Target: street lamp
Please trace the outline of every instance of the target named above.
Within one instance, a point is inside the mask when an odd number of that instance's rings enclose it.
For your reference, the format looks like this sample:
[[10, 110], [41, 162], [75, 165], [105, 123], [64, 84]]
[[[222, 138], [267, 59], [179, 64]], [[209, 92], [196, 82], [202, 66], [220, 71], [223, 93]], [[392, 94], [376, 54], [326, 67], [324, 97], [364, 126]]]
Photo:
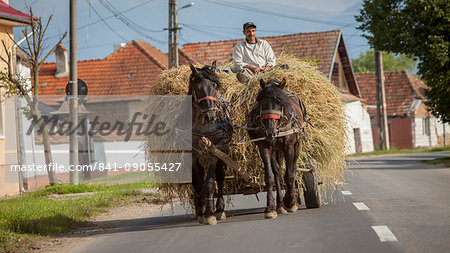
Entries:
[[169, 25], [168, 29], [169, 33], [169, 39], [168, 43], [169, 49], [168, 56], [169, 64], [169, 68], [176, 67], [180, 66], [179, 65], [178, 56], [178, 36], [177, 34], [178, 30], [182, 29], [182, 25], [177, 23], [177, 17], [178, 11], [182, 9], [187, 8], [194, 6], [194, 2], [185, 5], [178, 9], [176, 7], [176, 0], [169, 0]]
[[179, 10], [182, 9], [191, 7], [195, 5], [195, 3], [193, 2], [190, 3], [185, 5], [178, 9], [177, 10], [177, 14]]

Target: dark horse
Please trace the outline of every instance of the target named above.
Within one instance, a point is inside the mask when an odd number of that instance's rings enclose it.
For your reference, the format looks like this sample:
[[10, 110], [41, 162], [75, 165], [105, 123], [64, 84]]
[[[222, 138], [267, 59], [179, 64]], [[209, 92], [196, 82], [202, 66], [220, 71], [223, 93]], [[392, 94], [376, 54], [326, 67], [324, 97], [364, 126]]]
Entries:
[[[257, 141], [255, 142], [258, 147], [264, 164], [265, 174], [265, 182], [267, 190], [267, 206], [265, 210], [265, 218], [273, 218], [277, 217], [277, 213], [295, 212], [298, 208], [297, 198], [295, 188], [296, 162], [299, 155], [299, 150], [301, 139], [301, 135], [305, 127], [305, 119], [306, 111], [302, 103], [298, 97], [284, 90], [286, 83], [285, 79], [280, 82], [274, 79], [270, 79], [266, 84], [261, 78], [260, 83], [262, 90], [258, 93], [256, 103], [249, 115], [249, 137], [253, 139], [264, 137], [264, 140]], [[284, 154], [286, 169], [284, 180], [286, 185], [286, 193], [282, 201], [282, 190], [280, 181], [281, 173], [280, 163]], [[274, 183], [276, 184], [277, 196], [275, 205], [272, 193]]]
[[[228, 103], [217, 91], [221, 85], [220, 81], [215, 72], [216, 66], [214, 61], [211, 67], [206, 66], [200, 69], [194, 67], [191, 63], [190, 66], [192, 72], [189, 79], [189, 88], [188, 95], [192, 95], [192, 107], [193, 159], [192, 176], [194, 192], [194, 200], [196, 216], [200, 223], [209, 224], [213, 225], [217, 223], [217, 219], [221, 220], [226, 218], [224, 210], [225, 203], [223, 197], [223, 190], [226, 166], [224, 162], [216, 157], [202, 149], [200, 143], [203, 136], [209, 138], [214, 145], [222, 151], [227, 153], [233, 130], [230, 118]], [[214, 210], [213, 196], [215, 186], [214, 181], [214, 177], [217, 181], [218, 193], [215, 213]]]

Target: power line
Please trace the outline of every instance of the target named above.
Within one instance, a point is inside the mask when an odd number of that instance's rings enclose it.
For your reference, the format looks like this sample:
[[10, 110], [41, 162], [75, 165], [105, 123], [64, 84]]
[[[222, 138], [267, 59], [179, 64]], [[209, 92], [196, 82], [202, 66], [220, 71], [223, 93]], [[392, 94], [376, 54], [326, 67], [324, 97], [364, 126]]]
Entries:
[[[104, 24], [108, 26], [108, 29], [109, 27], [111, 31], [112, 31], [118, 36], [125, 41], [129, 41], [127, 39], [122, 36], [109, 25], [101, 16], [93, 6], [91, 6], [93, 11], [94, 11], [94, 13], [102, 20]], [[88, 0], [85, 1], [88, 2], [89, 5], [89, 3]]]
[[[104, 21], [102, 20], [107, 20], [112, 18], [116, 16], [115, 15], [111, 15], [99, 20], [92, 22], [82, 26], [78, 26], [77, 29], [78, 30], [88, 27], [92, 25], [98, 24], [99, 23]], [[156, 1], [154, 0], [149, 0], [130, 8], [124, 10], [118, 13], [121, 14], [122, 14], [130, 11], [140, 7], [147, 4]], [[61, 35], [56, 35], [52, 36], [49, 36], [48, 39], [51, 39], [59, 36]], [[88, 5], [91, 6], [93, 5]]]
[[162, 30], [155, 30], [149, 29], [134, 22], [125, 16], [119, 11], [109, 2], [106, 0], [99, 0], [100, 3], [112, 13], [114, 14], [114, 16], [123, 22], [129, 24], [127, 25], [132, 25], [142, 30], [150, 32], [155, 32], [153, 33], [160, 32], [165, 32]]
[[39, 0], [36, 0], [34, 1], [30, 4], [25, 3], [26, 6], [19, 11], [22, 11], [29, 8], [29, 7], [34, 4]]
[[119, 19], [119, 20], [130, 28], [137, 33], [151, 40], [160, 44], [165, 44], [166, 42], [156, 39], [148, 35], [141, 31], [142, 30], [138, 27], [136, 27], [136, 24], [122, 15], [106, 0], [99, 0], [100, 3], [109, 11], [114, 14], [113, 16]]
[[207, 33], [201, 30], [194, 27], [188, 26], [190, 25], [185, 25], [186, 28], [196, 31], [205, 35], [210, 35], [212, 34], [217, 36], [220, 37], [230, 40], [233, 39], [226, 36], [216, 33], [212, 32], [209, 32]]
[[297, 16], [289, 15], [285, 13], [279, 13], [256, 8], [254, 7], [250, 7], [236, 4], [225, 1], [211, 0], [202, 0], [204, 1], [215, 4], [229, 7], [237, 9], [249, 11], [268, 15], [275, 16], [303, 21], [330, 25], [337, 26], [341, 28], [348, 27], [353, 25], [357, 23], [347, 24], [341, 24], [335, 23], [319, 20], [306, 18], [302, 18]]
[[219, 32], [229, 34], [234, 36], [238, 36], [239, 35], [238, 31], [237, 33], [235, 28], [234, 30], [236, 31], [226, 31], [226, 29], [216, 28], [210, 27], [212, 26], [204, 25], [186, 24], [182, 24], [186, 27], [191, 28], [195, 28], [199, 30], [210, 31], [212, 31], [223, 30]]
[[[156, 1], [154, 0], [150, 0], [145, 2], [144, 2], [140, 4], [130, 8], [122, 11], [117, 14], [122, 14], [130, 11], [140, 7], [147, 4]], [[97, 21], [78, 27], [78, 29], [80, 29], [96, 24], [101, 22], [101, 20], [97, 20]], [[117, 15], [113, 15], [103, 18], [106, 20], [114, 17]]]
[[[216, 26], [212, 25], [196, 24], [188, 24], [184, 23], [184, 25], [197, 26], [195, 27], [211, 28], [225, 30], [231, 30], [235, 32], [233, 33], [239, 35], [241, 34], [241, 30], [239, 30], [239, 28], [234, 27]], [[290, 31], [274, 30], [264, 29], [258, 29], [259, 32], [278, 33], [293, 33]], [[230, 33], [231, 35], [231, 32], [227, 32]]]

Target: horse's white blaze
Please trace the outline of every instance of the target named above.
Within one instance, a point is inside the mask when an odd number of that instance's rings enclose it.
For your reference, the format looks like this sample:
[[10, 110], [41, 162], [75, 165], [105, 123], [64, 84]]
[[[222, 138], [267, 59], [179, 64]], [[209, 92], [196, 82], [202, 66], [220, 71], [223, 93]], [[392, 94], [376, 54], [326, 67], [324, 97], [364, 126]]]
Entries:
[[349, 191], [342, 191], [340, 192], [344, 195], [351, 195], [353, 194]]
[[382, 225], [380, 226], [372, 226], [372, 229], [375, 231], [381, 242], [389, 242], [398, 241], [396, 237], [390, 230], [387, 226]]
[[353, 204], [357, 209], [361, 211], [370, 210], [370, 208], [369, 208], [362, 202], [354, 202]]

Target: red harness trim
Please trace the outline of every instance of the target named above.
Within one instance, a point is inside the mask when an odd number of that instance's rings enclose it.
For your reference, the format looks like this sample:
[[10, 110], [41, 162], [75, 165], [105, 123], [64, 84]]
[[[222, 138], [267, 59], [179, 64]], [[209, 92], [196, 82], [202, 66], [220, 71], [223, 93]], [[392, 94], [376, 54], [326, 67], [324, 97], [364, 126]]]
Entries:
[[262, 124], [263, 119], [273, 119], [275, 124], [275, 127], [278, 128], [276, 120], [279, 120], [281, 117], [281, 115], [275, 114], [263, 114], [260, 120]]
[[210, 96], [206, 96], [202, 98], [197, 100], [197, 103], [199, 103], [204, 100], [211, 100], [215, 102], [217, 101], [217, 98]]

